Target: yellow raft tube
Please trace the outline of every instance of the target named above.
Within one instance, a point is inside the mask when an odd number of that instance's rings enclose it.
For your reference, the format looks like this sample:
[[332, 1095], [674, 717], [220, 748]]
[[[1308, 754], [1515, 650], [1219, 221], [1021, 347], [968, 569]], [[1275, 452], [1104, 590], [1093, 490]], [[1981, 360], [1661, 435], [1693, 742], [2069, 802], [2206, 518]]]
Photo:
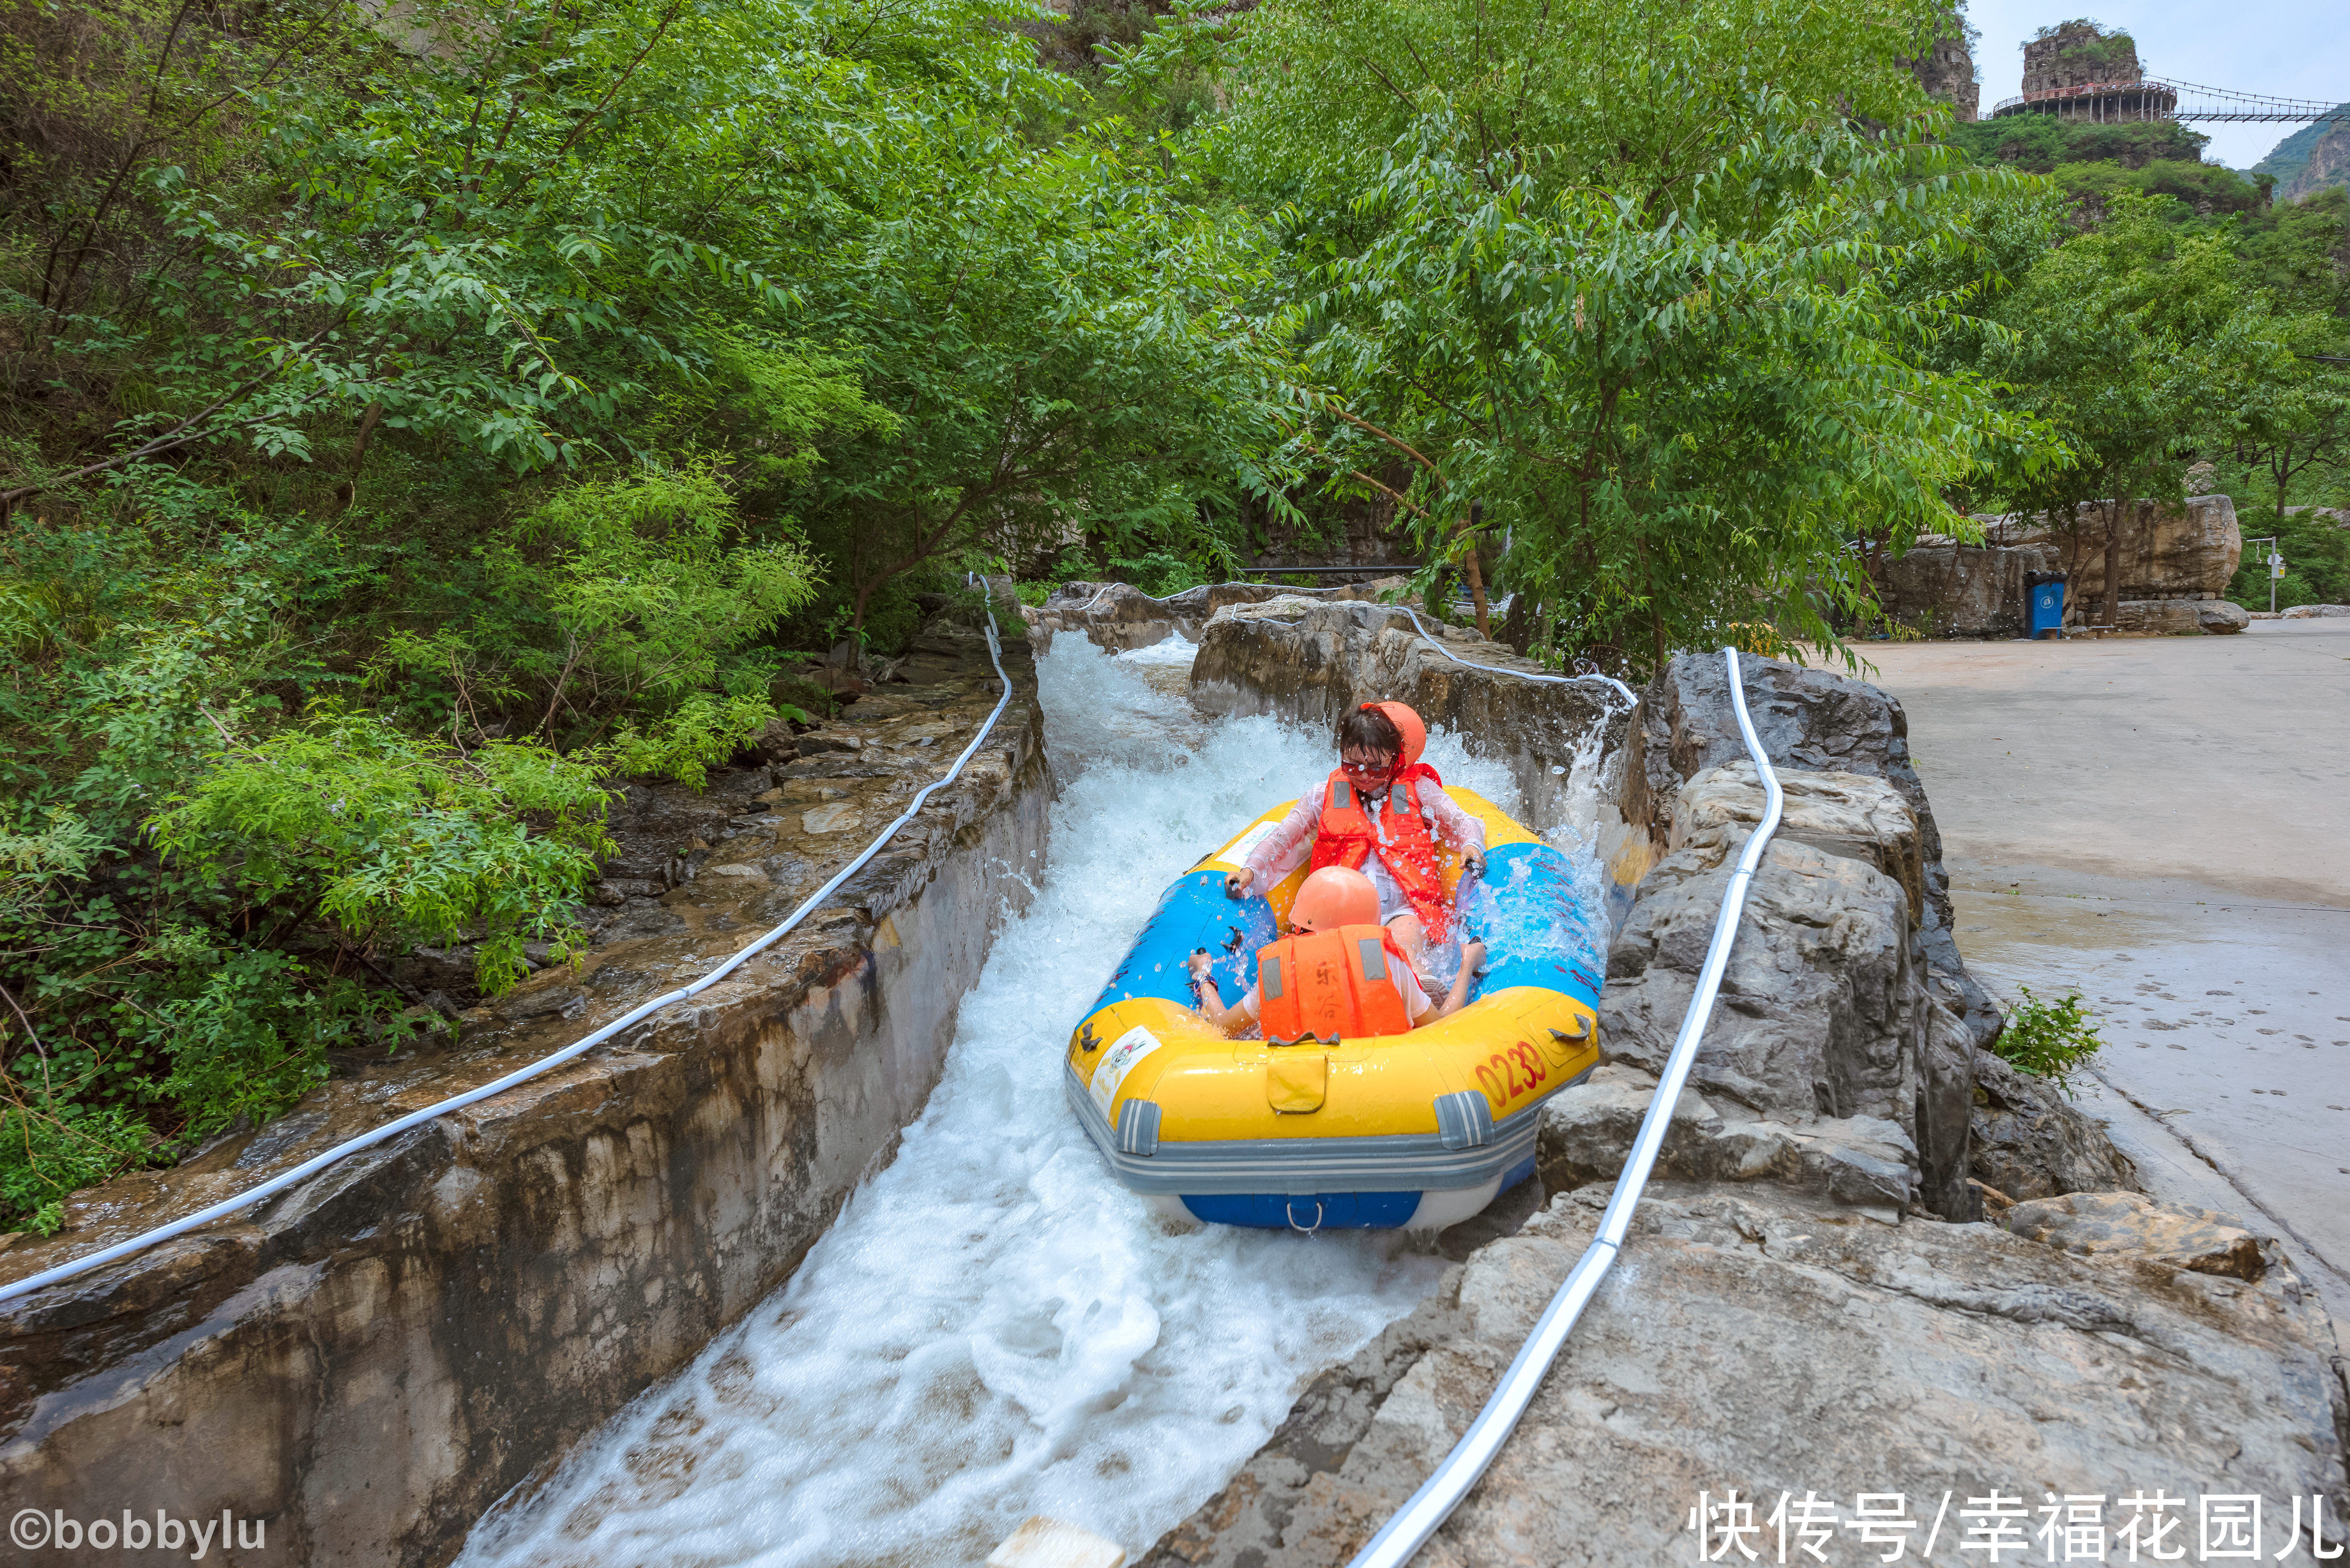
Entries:
[[[1405, 1034], [1282, 1046], [1227, 1036], [1192, 1008], [1185, 958], [1202, 946], [1215, 956], [1213, 977], [1228, 1006], [1254, 984], [1257, 950], [1273, 940], [1306, 870], [1302, 867], [1263, 895], [1232, 900], [1222, 882], [1295, 803], [1274, 807], [1174, 882], [1069, 1043], [1064, 1081], [1072, 1106], [1119, 1182], [1169, 1211], [1211, 1222], [1275, 1228], [1441, 1228], [1471, 1217], [1532, 1171], [1540, 1104], [1594, 1066], [1604, 919], [1578, 897], [1569, 860], [1471, 790], [1449, 786], [1449, 794], [1487, 827], [1486, 869], [1461, 911], [1471, 934], [1488, 942], [1487, 964], [1469, 1003], [1451, 1017]], [[1458, 887], [1459, 857], [1444, 853], [1446, 883]]]

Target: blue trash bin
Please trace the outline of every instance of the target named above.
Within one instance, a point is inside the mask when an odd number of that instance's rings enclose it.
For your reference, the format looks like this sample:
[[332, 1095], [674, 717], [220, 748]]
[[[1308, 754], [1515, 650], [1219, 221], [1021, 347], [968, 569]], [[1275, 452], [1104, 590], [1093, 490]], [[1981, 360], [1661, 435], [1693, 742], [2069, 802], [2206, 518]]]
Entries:
[[2026, 574], [2028, 637], [2035, 640], [2051, 634], [2061, 635], [2064, 612], [2065, 576], [2062, 573], [2034, 573]]

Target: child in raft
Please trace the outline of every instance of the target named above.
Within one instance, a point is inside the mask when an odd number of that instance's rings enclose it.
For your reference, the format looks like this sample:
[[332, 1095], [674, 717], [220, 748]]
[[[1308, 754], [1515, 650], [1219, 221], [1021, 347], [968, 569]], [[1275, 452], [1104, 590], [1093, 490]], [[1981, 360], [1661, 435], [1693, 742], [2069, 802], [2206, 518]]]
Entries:
[[1432, 1002], [1387, 928], [1377, 920], [1380, 898], [1369, 877], [1347, 867], [1331, 867], [1312, 873], [1299, 889], [1290, 913], [1289, 934], [1258, 950], [1258, 981], [1237, 1003], [1226, 1008], [1210, 974], [1212, 956], [1201, 947], [1187, 960], [1200, 1013], [1226, 1030], [1248, 1023], [1262, 1023], [1266, 1039], [1289, 1044], [1309, 1035], [1327, 1039], [1401, 1033], [1454, 1012], [1463, 1005], [1484, 951], [1482, 943], [1467, 944], [1460, 973], [1442, 1003]]
[[1419, 714], [1404, 703], [1369, 702], [1343, 717], [1336, 732], [1340, 766], [1296, 804], [1278, 826], [1250, 852], [1243, 868], [1226, 877], [1227, 893], [1235, 899], [1278, 883], [1309, 856], [1314, 870], [1339, 865], [1367, 873], [1378, 897], [1378, 923], [1388, 929], [1425, 985], [1428, 981], [1427, 943], [1451, 940], [1453, 909], [1443, 884], [1436, 847], [1440, 840], [1461, 854], [1461, 888], [1483, 873], [1484, 826], [1447, 794], [1435, 770], [1419, 761], [1427, 733]]

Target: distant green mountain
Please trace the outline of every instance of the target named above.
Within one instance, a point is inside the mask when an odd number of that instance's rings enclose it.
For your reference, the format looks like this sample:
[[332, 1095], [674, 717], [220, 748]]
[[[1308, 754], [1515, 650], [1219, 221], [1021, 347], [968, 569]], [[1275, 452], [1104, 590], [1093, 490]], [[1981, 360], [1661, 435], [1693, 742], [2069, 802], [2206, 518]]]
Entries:
[[[2252, 170], [2276, 177], [2276, 198], [2289, 201], [2329, 186], [2350, 185], [2350, 123], [2336, 122], [2307, 125], [2282, 139]], [[2350, 110], [2348, 103], [2339, 108]]]
[[1950, 139], [1978, 161], [2007, 164], [2034, 173], [2049, 173], [2087, 213], [2101, 212], [2107, 198], [2123, 190], [2177, 198], [2178, 219], [2258, 212], [2268, 204], [2258, 183], [2248, 175], [2201, 159], [2208, 137], [2177, 122], [2165, 120], [2086, 123], [2035, 115], [2020, 115], [1954, 125]]

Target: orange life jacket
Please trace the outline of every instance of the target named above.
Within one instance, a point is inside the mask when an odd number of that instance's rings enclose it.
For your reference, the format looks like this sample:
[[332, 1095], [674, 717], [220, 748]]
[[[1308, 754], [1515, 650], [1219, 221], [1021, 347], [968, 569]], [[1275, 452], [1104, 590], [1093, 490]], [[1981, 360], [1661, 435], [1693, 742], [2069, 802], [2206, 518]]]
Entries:
[[1334, 770], [1326, 784], [1324, 807], [1318, 820], [1309, 868], [1315, 871], [1335, 864], [1359, 870], [1376, 851], [1432, 942], [1447, 940], [1451, 910], [1436, 846], [1419, 810], [1418, 784], [1422, 777], [1440, 786], [1440, 776], [1425, 763], [1413, 763], [1390, 784], [1376, 823], [1342, 770]]
[[1324, 1039], [1399, 1034], [1413, 1027], [1396, 973], [1409, 971], [1409, 961], [1382, 925], [1352, 925], [1279, 940], [1258, 951], [1259, 1020], [1267, 1041], [1290, 1044], [1310, 1033]]

